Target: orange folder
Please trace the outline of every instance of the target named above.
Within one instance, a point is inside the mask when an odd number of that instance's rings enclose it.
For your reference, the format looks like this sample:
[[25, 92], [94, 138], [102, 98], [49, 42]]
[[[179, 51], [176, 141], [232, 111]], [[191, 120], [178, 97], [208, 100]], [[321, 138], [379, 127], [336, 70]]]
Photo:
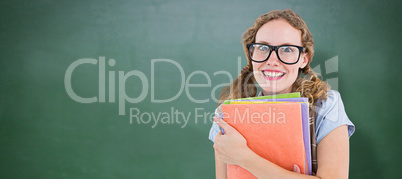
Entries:
[[[301, 103], [265, 103], [263, 104], [234, 104], [222, 105], [222, 116], [225, 121], [232, 126], [244, 136], [247, 141], [248, 147], [260, 156], [285, 169], [293, 171], [293, 164], [297, 164], [300, 168], [300, 171], [304, 174], [306, 162], [306, 158], [305, 149], [303, 141], [303, 137], [301, 117]], [[228, 165], [227, 167], [228, 179], [240, 179], [257, 178], [245, 169], [236, 165]]]

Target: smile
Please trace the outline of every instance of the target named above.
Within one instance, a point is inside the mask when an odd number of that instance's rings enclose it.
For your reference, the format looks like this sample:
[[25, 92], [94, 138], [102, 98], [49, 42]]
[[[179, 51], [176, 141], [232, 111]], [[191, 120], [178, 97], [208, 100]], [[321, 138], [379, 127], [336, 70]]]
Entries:
[[263, 76], [270, 77], [281, 77], [285, 75], [286, 74], [282, 72], [272, 71], [263, 71], [261, 72], [265, 75]]
[[276, 71], [268, 70], [262, 70], [262, 72], [265, 78], [269, 80], [278, 80], [284, 76], [285, 74], [284, 72], [278, 71], [274, 70]]

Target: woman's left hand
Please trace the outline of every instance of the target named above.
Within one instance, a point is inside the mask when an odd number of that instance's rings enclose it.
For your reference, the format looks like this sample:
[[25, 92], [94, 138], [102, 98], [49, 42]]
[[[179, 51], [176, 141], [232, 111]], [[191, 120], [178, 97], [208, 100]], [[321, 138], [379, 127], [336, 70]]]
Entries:
[[219, 160], [228, 164], [239, 165], [246, 159], [250, 153], [248, 152], [252, 152], [247, 145], [247, 141], [245, 139], [238, 131], [228, 124], [222, 119], [216, 116], [215, 115], [214, 120], [220, 127], [224, 129], [225, 133], [226, 134], [222, 134], [222, 130], [214, 139], [215, 143], [214, 144], [214, 148], [216, 152], [216, 154]]

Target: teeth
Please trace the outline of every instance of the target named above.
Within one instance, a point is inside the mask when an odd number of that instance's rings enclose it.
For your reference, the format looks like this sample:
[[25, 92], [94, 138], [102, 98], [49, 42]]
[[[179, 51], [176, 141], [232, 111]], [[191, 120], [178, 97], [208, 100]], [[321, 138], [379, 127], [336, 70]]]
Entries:
[[263, 71], [264, 75], [268, 77], [278, 77], [283, 75], [285, 73], [279, 72], [271, 72]]

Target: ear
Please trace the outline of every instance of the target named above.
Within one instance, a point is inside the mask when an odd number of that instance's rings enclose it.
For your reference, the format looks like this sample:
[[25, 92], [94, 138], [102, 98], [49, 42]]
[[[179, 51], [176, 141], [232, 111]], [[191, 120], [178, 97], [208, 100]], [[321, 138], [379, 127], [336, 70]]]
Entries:
[[301, 55], [301, 59], [302, 63], [301, 62], [300, 69], [301, 69], [305, 68], [308, 62], [308, 53], [305, 53]]

